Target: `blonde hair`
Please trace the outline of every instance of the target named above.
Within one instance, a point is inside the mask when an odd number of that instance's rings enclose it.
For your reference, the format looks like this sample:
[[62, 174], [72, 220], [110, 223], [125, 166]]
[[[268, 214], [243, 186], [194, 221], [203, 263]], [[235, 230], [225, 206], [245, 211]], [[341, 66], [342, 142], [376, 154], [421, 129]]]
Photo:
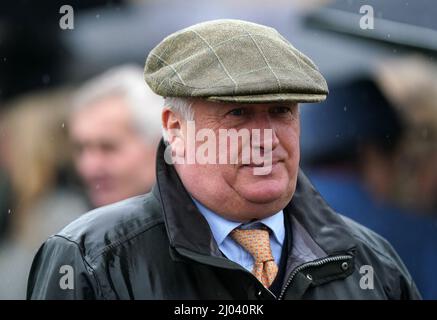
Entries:
[[24, 223], [25, 215], [37, 199], [54, 186], [56, 182], [59, 167], [67, 163], [70, 158], [68, 139], [64, 129], [64, 124], [66, 112], [66, 101], [68, 101], [68, 90], [61, 90], [31, 94], [17, 99], [8, 104], [7, 111], [1, 118], [1, 139], [5, 160], [5, 164], [9, 177], [14, 198], [15, 207], [11, 209], [13, 218], [13, 228], [19, 228]]

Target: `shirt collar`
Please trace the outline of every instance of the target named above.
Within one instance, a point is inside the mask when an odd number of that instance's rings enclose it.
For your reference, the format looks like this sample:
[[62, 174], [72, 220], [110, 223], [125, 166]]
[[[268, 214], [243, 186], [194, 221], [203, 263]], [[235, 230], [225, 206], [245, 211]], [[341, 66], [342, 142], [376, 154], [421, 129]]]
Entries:
[[[237, 222], [226, 219], [212, 211], [196, 200], [197, 199], [192, 198], [200, 212], [205, 218], [209, 225], [214, 238], [219, 246], [220, 246], [232, 230], [238, 227], [243, 224], [241, 222]], [[285, 238], [285, 234], [284, 219], [283, 211], [282, 210], [277, 213], [273, 215], [263, 219], [244, 225], [247, 226], [251, 225], [254, 223], [258, 223], [260, 222], [265, 225], [271, 229], [277, 242], [282, 246]]]

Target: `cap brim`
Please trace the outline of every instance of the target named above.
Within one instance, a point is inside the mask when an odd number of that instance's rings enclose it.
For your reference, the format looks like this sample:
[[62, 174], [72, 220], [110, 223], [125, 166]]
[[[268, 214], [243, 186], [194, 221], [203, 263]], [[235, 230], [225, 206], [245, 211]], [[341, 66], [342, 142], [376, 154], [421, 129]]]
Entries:
[[210, 101], [223, 102], [246, 103], [262, 103], [285, 102], [312, 103], [319, 102], [326, 100], [327, 94], [297, 94], [285, 93], [283, 94], [259, 94], [255, 95], [235, 96], [212, 96], [205, 98]]

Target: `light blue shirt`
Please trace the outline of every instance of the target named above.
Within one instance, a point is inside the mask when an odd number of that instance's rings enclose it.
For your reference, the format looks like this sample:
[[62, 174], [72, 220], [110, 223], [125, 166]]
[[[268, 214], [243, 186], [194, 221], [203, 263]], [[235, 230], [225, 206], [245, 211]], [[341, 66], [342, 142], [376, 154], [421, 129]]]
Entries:
[[270, 243], [273, 257], [278, 266], [281, 258], [282, 248], [285, 237], [284, 216], [282, 210], [275, 214], [269, 217], [242, 225], [242, 223], [228, 220], [210, 210], [193, 198], [193, 200], [199, 210], [208, 222], [214, 238], [223, 254], [229, 259], [241, 265], [249, 271], [252, 271], [254, 261], [253, 257], [236, 242], [230, 237], [230, 232], [241, 225], [243, 229], [249, 229], [252, 227], [261, 223], [268, 227], [273, 231], [270, 234]]

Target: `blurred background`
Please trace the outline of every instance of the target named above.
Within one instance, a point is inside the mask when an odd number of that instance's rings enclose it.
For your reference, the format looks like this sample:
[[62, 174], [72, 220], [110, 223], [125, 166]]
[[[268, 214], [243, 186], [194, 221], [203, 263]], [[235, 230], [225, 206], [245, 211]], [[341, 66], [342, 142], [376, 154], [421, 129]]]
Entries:
[[406, 264], [424, 298], [437, 300], [437, 121], [437, 2], [430, 0], [366, 0], [321, 1], [287, 0], [142, 0], [45, 1], [43, 5], [31, 0], [0, 2], [0, 299], [24, 299], [31, 261], [37, 249], [45, 239], [88, 210], [148, 191], [154, 182], [154, 165], [155, 149], [161, 135], [159, 114], [162, 101], [147, 88], [142, 78], [142, 69], [148, 52], [168, 34], [198, 22], [221, 18], [237, 18], [273, 26], [300, 50], [312, 58], [328, 81], [330, 93], [326, 102], [301, 106], [301, 166], [326, 200], [337, 211], [358, 221], [388, 239]]

